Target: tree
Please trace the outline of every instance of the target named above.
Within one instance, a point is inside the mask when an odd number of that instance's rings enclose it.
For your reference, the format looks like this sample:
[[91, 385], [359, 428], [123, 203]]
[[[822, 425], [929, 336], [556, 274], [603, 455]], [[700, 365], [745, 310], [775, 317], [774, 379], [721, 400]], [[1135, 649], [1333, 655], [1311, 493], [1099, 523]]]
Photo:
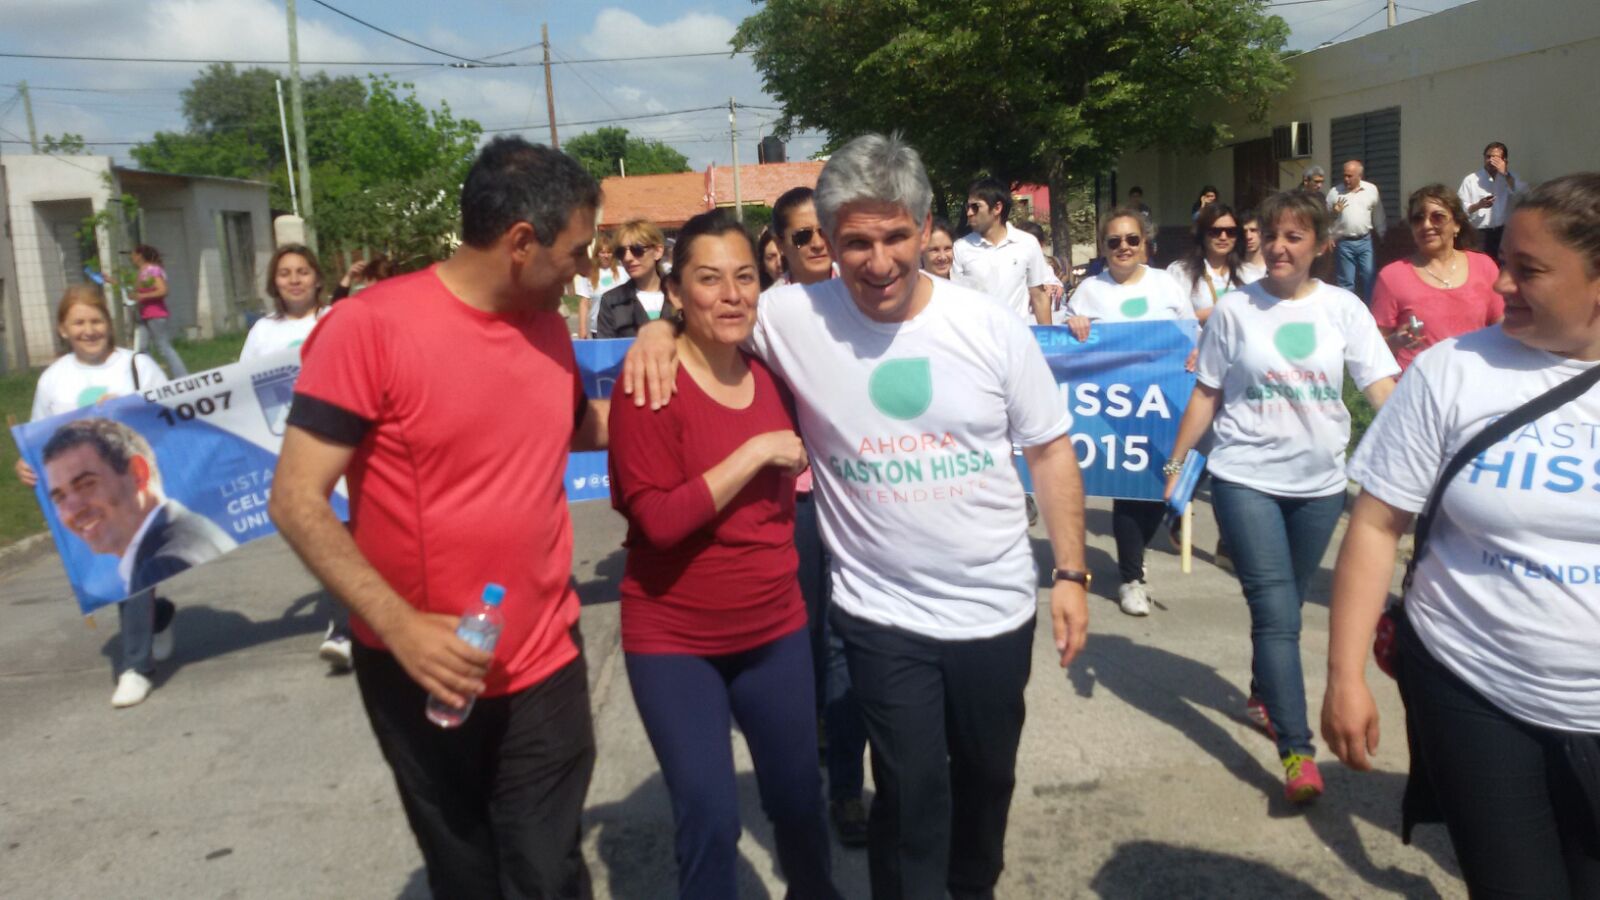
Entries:
[[630, 137], [627, 129], [619, 127], [603, 127], [568, 140], [565, 147], [566, 152], [580, 161], [593, 177], [599, 180], [609, 176], [621, 174], [619, 160], [626, 163], [626, 174], [634, 175], [670, 173], [689, 171], [687, 157], [660, 141]]
[[1244, 106], [1253, 118], [1264, 116], [1271, 96], [1286, 87], [1290, 74], [1280, 52], [1289, 31], [1280, 18], [1266, 14], [1257, 0], [976, 0], [771, 0], [741, 24], [732, 41], [736, 49], [752, 51], [767, 90], [784, 105], [779, 134], [809, 127], [826, 131], [835, 146], [863, 132], [901, 130], [921, 152], [940, 195], [954, 195], [981, 172], [1010, 181], [1044, 182], [1051, 188], [1051, 222], [1058, 254], [1068, 233], [1065, 204], [1070, 179], [1107, 171], [1125, 152], [1146, 147], [1211, 149], [1228, 139], [1229, 131], [1211, 112], [1223, 106]]
[[[447, 254], [458, 227], [459, 188], [476, 150], [480, 127], [475, 121], [455, 118], [446, 104], [431, 110], [418, 101], [410, 85], [377, 75], [365, 82], [352, 76], [333, 78], [321, 72], [304, 79], [308, 153], [318, 210], [316, 224], [325, 254], [369, 250], [385, 252], [403, 266], [419, 265]], [[285, 210], [291, 206], [276, 93], [276, 74], [264, 68], [237, 70], [229, 64], [212, 64], [182, 93], [187, 129], [182, 133], [162, 132], [132, 150], [133, 157], [145, 170], [261, 180], [271, 185], [273, 207]]]
[[43, 154], [85, 156], [88, 152], [82, 135], [74, 133], [63, 133], [58, 139], [47, 133], [41, 141], [40, 150]]

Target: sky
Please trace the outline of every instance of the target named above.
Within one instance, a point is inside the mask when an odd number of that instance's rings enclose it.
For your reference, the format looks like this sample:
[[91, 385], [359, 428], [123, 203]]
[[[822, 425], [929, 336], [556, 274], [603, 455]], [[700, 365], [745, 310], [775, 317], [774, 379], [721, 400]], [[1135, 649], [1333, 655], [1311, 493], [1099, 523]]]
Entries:
[[[513, 0], [325, 0], [338, 10], [431, 48], [475, 60], [538, 43], [540, 23], [548, 23], [554, 61], [716, 52], [718, 56], [554, 66], [557, 128], [563, 140], [609, 123], [627, 128], [632, 135], [663, 140], [687, 156], [693, 169], [731, 161], [727, 100], [754, 107], [776, 107], [748, 56], [722, 57], [739, 21], [758, 7], [750, 0], [623, 0], [607, 4]], [[15, 84], [29, 82], [38, 135], [75, 132], [92, 141], [125, 142], [144, 140], [158, 130], [183, 130], [180, 93], [203, 65], [106, 63], [105, 56], [282, 61], [288, 57], [285, 0], [0, 0], [6, 26], [0, 33], [0, 52], [92, 56], [94, 62], [0, 58], [0, 153], [26, 152], [27, 125]], [[546, 100], [541, 67], [457, 69], [404, 62], [450, 62], [449, 57], [411, 46], [359, 24], [314, 0], [297, 0], [302, 72], [325, 68], [333, 75], [383, 71], [411, 84], [429, 107], [447, 101], [455, 115], [475, 119], [487, 129], [505, 130], [548, 142]], [[1385, 26], [1383, 0], [1283, 0], [1271, 9], [1291, 25], [1290, 48], [1309, 50], [1328, 40], [1350, 40]], [[779, 113], [770, 109], [740, 109], [738, 116], [740, 162], [755, 162], [757, 142]], [[1397, 8], [1401, 24], [1470, 0], [1404, 0]], [[807, 159], [822, 148], [822, 135], [798, 135], [789, 145], [790, 159]], [[536, 47], [495, 57], [497, 61], [538, 62], [541, 53]], [[106, 143], [89, 149], [127, 161], [129, 146]], [[349, 61], [361, 65], [320, 67], [307, 61]], [[651, 118], [629, 118], [691, 109], [701, 110]]]

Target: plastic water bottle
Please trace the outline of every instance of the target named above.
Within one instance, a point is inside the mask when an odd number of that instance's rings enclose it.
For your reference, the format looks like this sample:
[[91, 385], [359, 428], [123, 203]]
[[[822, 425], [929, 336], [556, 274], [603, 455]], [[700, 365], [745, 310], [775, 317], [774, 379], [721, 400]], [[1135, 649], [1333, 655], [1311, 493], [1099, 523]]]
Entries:
[[[504, 625], [504, 618], [499, 607], [505, 595], [505, 587], [490, 582], [484, 588], [480, 607], [462, 617], [456, 633], [460, 639], [478, 649], [492, 653]], [[430, 721], [442, 728], [456, 728], [468, 718], [475, 701], [475, 696], [468, 696], [464, 704], [459, 707], [452, 706], [430, 695], [426, 704], [426, 714]]]

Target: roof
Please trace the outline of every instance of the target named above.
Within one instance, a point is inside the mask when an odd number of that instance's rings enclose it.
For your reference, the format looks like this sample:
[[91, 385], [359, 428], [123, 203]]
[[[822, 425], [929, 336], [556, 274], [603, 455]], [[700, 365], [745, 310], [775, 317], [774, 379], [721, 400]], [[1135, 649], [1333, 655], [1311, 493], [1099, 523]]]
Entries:
[[[792, 188], [801, 186], [814, 187], [825, 163], [821, 161], [807, 161], [748, 165], [740, 165], [740, 199], [744, 204], [758, 203], [771, 207], [780, 195]], [[714, 166], [710, 168], [716, 205], [731, 205], [734, 201], [733, 175], [731, 166]]]
[[216, 176], [157, 172], [121, 166], [112, 166], [113, 170], [119, 178], [129, 178], [152, 181], [163, 180], [206, 181], [270, 189], [270, 185], [263, 181]]
[[[655, 175], [611, 176], [602, 181], [603, 203], [600, 227], [611, 228], [631, 219], [644, 218], [667, 230], [680, 229], [689, 218], [715, 206], [732, 206], [734, 199], [732, 166], [710, 166], [706, 171]], [[770, 206], [786, 191], [797, 186], [814, 186], [824, 164], [820, 161], [740, 165], [740, 198], [746, 204], [762, 204]]]
[[666, 174], [607, 177], [601, 184], [603, 194], [600, 227], [611, 228], [631, 219], [643, 218], [665, 229], [679, 229], [690, 217], [707, 209], [704, 172], [685, 172]]

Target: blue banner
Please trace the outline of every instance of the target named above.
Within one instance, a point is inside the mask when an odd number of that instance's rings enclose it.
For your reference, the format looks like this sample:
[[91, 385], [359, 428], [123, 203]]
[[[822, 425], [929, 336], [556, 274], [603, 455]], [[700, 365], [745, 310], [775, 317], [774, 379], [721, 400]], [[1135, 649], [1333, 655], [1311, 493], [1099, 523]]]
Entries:
[[[624, 357], [633, 339], [578, 340], [573, 342], [577, 363], [587, 396], [594, 399], [610, 399], [616, 382], [620, 377]], [[609, 498], [609, 481], [608, 456], [604, 451], [574, 452], [569, 455], [565, 481], [569, 503]]]
[[[1177, 435], [1177, 428], [1196, 380], [1183, 366], [1196, 343], [1197, 323], [1191, 320], [1141, 323], [1093, 324], [1088, 340], [1079, 342], [1065, 326], [1034, 326], [1034, 332], [1074, 420], [1071, 435], [1083, 475], [1086, 495], [1128, 499], [1161, 500], [1166, 480], [1161, 471]], [[1032, 491], [1031, 479], [1018, 459], [1025, 486]]]
[[[1190, 320], [1140, 323], [1094, 324], [1087, 340], [1080, 343], [1064, 326], [1033, 326], [1033, 330], [1074, 420], [1072, 435], [1088, 495], [1129, 499], [1161, 500], [1166, 480], [1161, 473], [1196, 379], [1183, 367], [1196, 342], [1197, 323]], [[577, 360], [588, 396], [609, 399], [631, 339], [575, 341]], [[609, 497], [609, 477], [605, 452], [572, 453], [567, 467], [566, 484], [570, 503]], [[1027, 490], [1032, 490], [1031, 480], [1019, 456], [1016, 460]]]
[[[167, 384], [11, 429], [22, 457], [40, 477], [35, 492], [82, 612], [86, 614], [275, 531], [266, 508], [299, 364], [297, 349], [172, 380]], [[342, 481], [332, 500], [341, 520], [348, 516]]]

